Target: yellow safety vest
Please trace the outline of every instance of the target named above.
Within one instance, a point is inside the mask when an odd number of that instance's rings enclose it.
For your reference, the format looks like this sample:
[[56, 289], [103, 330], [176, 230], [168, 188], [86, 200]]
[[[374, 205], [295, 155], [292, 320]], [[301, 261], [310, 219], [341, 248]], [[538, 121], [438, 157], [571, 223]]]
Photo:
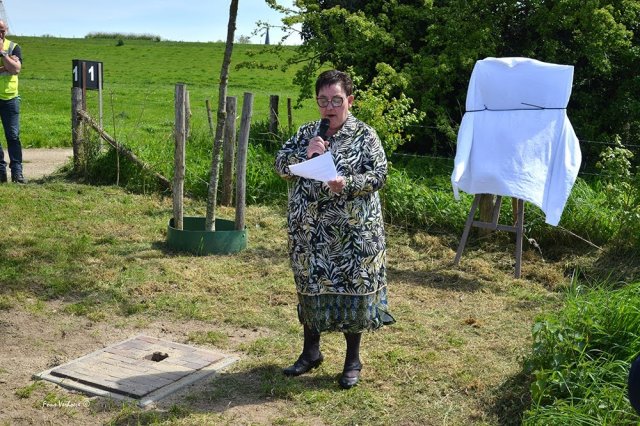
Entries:
[[[14, 98], [18, 96], [18, 75], [12, 75], [7, 72], [0, 72], [0, 100], [9, 100]], [[7, 55], [11, 55], [16, 45], [16, 44], [5, 38], [2, 51], [6, 51]]]

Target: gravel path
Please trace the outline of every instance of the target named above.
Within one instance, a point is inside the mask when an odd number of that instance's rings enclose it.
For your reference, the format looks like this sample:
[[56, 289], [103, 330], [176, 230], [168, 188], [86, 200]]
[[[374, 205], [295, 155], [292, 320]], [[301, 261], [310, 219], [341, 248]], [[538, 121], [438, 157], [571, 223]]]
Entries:
[[[73, 153], [72, 148], [32, 148], [28, 149], [23, 149], [23, 173], [27, 180], [32, 180], [41, 178], [54, 172], [71, 160]], [[8, 161], [8, 154], [5, 152], [5, 160]]]

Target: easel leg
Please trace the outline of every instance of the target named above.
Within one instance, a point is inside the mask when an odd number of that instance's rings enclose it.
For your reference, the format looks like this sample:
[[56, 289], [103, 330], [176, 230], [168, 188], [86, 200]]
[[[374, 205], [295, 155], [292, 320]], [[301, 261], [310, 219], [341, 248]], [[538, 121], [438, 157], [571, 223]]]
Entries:
[[512, 207], [513, 221], [514, 226], [518, 225], [517, 224], [518, 216], [518, 212], [519, 208], [518, 207], [518, 203], [519, 199], [512, 197], [511, 199], [512, 203]]
[[454, 265], [458, 265], [465, 247], [474, 218], [476, 210], [477, 210], [481, 195], [477, 194], [475, 197], [471, 207], [459, 245], [454, 262]]
[[516, 231], [516, 241], [515, 254], [516, 258], [515, 273], [515, 278], [521, 278], [521, 269], [522, 247], [523, 234], [524, 212], [524, 201], [518, 198], [517, 203], [517, 208]]

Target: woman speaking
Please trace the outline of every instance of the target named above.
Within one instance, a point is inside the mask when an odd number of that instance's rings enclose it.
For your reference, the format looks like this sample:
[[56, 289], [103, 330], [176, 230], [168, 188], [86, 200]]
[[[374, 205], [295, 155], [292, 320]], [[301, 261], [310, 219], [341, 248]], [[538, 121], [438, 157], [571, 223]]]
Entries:
[[[330, 331], [344, 332], [346, 343], [346, 355], [342, 374], [339, 380], [340, 387], [347, 389], [358, 384], [362, 364], [359, 353], [362, 331], [375, 330], [395, 322], [388, 310], [386, 272], [385, 268], [386, 252], [383, 218], [378, 191], [384, 185], [387, 174], [386, 156], [375, 130], [352, 115], [349, 111], [354, 101], [352, 80], [345, 72], [330, 70], [322, 73], [317, 79], [315, 89], [320, 118], [328, 122], [328, 129], [318, 132], [320, 120], [302, 125], [294, 136], [286, 142], [276, 156], [275, 166], [278, 173], [289, 181], [288, 224], [289, 253], [298, 297], [298, 317], [304, 328], [304, 342], [302, 352], [294, 364], [284, 369], [286, 376], [299, 376], [317, 367], [324, 361], [320, 348], [320, 333]], [[330, 150], [339, 176], [325, 183], [292, 175], [288, 166], [305, 161]]]

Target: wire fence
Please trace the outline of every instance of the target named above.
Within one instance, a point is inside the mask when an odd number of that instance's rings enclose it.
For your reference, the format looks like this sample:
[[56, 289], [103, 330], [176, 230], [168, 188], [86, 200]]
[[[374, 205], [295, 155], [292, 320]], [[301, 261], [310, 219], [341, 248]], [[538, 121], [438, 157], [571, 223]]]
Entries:
[[[402, 152], [397, 151], [388, 156], [391, 158], [411, 158], [440, 161], [450, 163], [451, 170], [453, 170], [455, 155], [449, 156]], [[595, 162], [597, 162], [598, 158], [592, 159], [592, 165], [584, 158], [579, 171], [578, 176], [585, 177], [597, 177], [603, 174], [599, 172], [596, 172], [597, 168]], [[615, 141], [605, 141], [579, 140], [581, 147], [585, 145], [601, 145], [614, 147], [618, 145]], [[260, 144], [272, 147], [274, 146], [275, 142], [271, 139], [252, 137], [249, 142], [255, 144]], [[623, 142], [622, 144], [624, 148], [631, 148], [636, 150], [640, 149], [640, 145], [636, 144], [628, 144]]]
[[[425, 179], [436, 178], [438, 187], [431, 185], [428, 192], [419, 192], [435, 199], [427, 203], [448, 205], [447, 189], [451, 191], [451, 202], [453, 198], [453, 190], [446, 187], [447, 177], [454, 169], [454, 156], [421, 154], [417, 153], [396, 152], [389, 155], [391, 163], [409, 159], [418, 159], [417, 164], [411, 166], [413, 173], [420, 170], [422, 160], [425, 165]], [[287, 196], [286, 183], [276, 175], [272, 163], [267, 167], [263, 157], [257, 164], [270, 170], [260, 170], [261, 179], [267, 179], [264, 183], [258, 179], [256, 185], [247, 189], [247, 203], [252, 204], [268, 203], [282, 208], [286, 208]], [[410, 211], [389, 209], [385, 203], [385, 223], [390, 226], [406, 229], [417, 227], [431, 233], [448, 233], [448, 227], [441, 228], [437, 218], [431, 217], [416, 223], [415, 218], [409, 217]], [[255, 133], [249, 140], [249, 144], [266, 148], [260, 155], [273, 156], [287, 137], [270, 133]], [[186, 180], [191, 182], [191, 187], [199, 194], [206, 193], [209, 185], [208, 169], [200, 167], [193, 169], [186, 167]], [[588, 236], [579, 235], [580, 230], [557, 227], [558, 231], [555, 235], [564, 234], [580, 240], [598, 249]], [[162, 135], [158, 135], [166, 146], [173, 146], [173, 140], [171, 127], [164, 126]], [[152, 169], [157, 171], [166, 170], [166, 158], [148, 162]], [[453, 207], [455, 217], [466, 217], [466, 212], [459, 213], [471, 202], [466, 198], [458, 207]], [[617, 142], [582, 140], [581, 145], [587, 144], [617, 146]], [[602, 174], [582, 168], [578, 176], [598, 177]], [[525, 230], [525, 241], [539, 250], [538, 242]], [[574, 202], [579, 209], [590, 208], [583, 204], [588, 202], [579, 199]], [[384, 188], [382, 196], [383, 203], [387, 202]], [[138, 123], [145, 121], [139, 116], [135, 118]], [[449, 223], [451, 218], [442, 217], [445, 223]], [[205, 145], [205, 151], [200, 150], [199, 155], [207, 153]], [[167, 156], [173, 151], [165, 148]], [[195, 195], [186, 190], [186, 196]]]
[[[141, 132], [155, 131], [157, 137], [161, 138], [166, 146], [172, 144], [172, 127], [171, 123], [172, 113], [170, 106], [161, 98], [165, 98], [165, 93], [159, 93], [157, 89], [148, 88], [143, 92], [143, 96], [136, 101], [127, 101], [125, 105], [116, 105], [105, 118], [105, 128], [112, 128], [115, 134], [118, 127], [118, 134], [125, 144], [132, 139], [137, 139]], [[603, 175], [595, 165], [599, 158], [596, 154], [599, 149], [589, 147], [618, 146], [615, 141], [580, 139], [580, 146], [590, 155], [583, 155], [583, 160], [578, 175], [586, 179], [594, 179]], [[453, 172], [455, 152], [455, 142], [440, 142], [448, 148], [445, 153], [432, 154], [413, 152], [398, 151], [392, 153], [389, 157], [395, 159], [407, 159], [412, 158], [442, 164], [441, 174], [447, 167]], [[251, 136], [249, 144], [260, 144], [274, 151], [285, 141], [277, 139], [279, 135], [265, 134]], [[415, 124], [408, 127], [414, 131], [421, 129], [441, 133], [442, 129], [436, 126]], [[152, 121], [147, 112], [150, 108], [155, 109], [161, 108], [166, 111], [160, 122], [155, 122], [159, 117], [155, 113]], [[194, 125], [204, 126], [204, 106], [201, 112], [194, 114]], [[640, 152], [640, 144], [634, 143], [623, 143], [624, 147], [636, 152]], [[203, 177], [196, 173], [187, 171], [191, 178], [204, 184], [208, 184]], [[270, 95], [262, 93], [256, 98], [256, 102], [268, 104]], [[121, 122], [127, 119], [135, 121], [135, 125], [126, 126]], [[261, 120], [261, 115], [257, 115], [257, 121], [266, 121], [270, 118], [266, 114]], [[153, 164], [157, 161], [150, 160], [150, 165], [161, 171], [161, 166]], [[200, 109], [195, 105], [194, 113]], [[280, 125], [283, 132], [286, 125]], [[114, 102], [112, 93], [110, 101]], [[200, 129], [203, 134], [208, 131]], [[443, 136], [442, 141], [448, 140]]]
[[[166, 93], [150, 86], [142, 91], [141, 96], [137, 101], [126, 100], [125, 105], [117, 105], [112, 116], [105, 119], [105, 127], [123, 127], [117, 123], [117, 115], [127, 115], [131, 118], [135, 118], [136, 123], [133, 127], [134, 135], [121, 134], [124, 139], [134, 138], [148, 126], [162, 126], [164, 133], [168, 133], [167, 123], [166, 119], [170, 119], [174, 116], [170, 105], [166, 101]], [[450, 162], [452, 170], [455, 153], [455, 143], [447, 140], [440, 127], [424, 124], [414, 124], [407, 127], [410, 131], [423, 130], [428, 130], [442, 133], [440, 144], [444, 144], [449, 148], [448, 153], [431, 154], [403, 152], [401, 147], [399, 152], [395, 152], [391, 155], [401, 158], [412, 157], [424, 159]], [[594, 149], [583, 149], [583, 152], [590, 152], [588, 156], [583, 155], [583, 161], [578, 176], [587, 177], [597, 177], [601, 175], [597, 170], [595, 163], [598, 159], [593, 153]], [[267, 113], [263, 118], [260, 114], [269, 108], [270, 95], [260, 92], [256, 98], [256, 115], [257, 121], [266, 121], [270, 119]], [[149, 118], [147, 110], [158, 108], [166, 109], [165, 120], [161, 123], [145, 123]], [[273, 148], [285, 141], [274, 141], [273, 134], [271, 138], [253, 136], [249, 143], [260, 144]], [[581, 147], [596, 146], [617, 146], [615, 141], [579, 139]], [[193, 116], [194, 124], [204, 125], [206, 121], [203, 105], [200, 109], [195, 103], [193, 112], [203, 110]], [[640, 143], [623, 142], [623, 146], [636, 154], [640, 154]], [[283, 129], [287, 126], [282, 122], [279, 128]], [[200, 89], [199, 83], [191, 86]], [[166, 134], [167, 139], [171, 139], [170, 134]], [[580, 134], [580, 129], [576, 129], [576, 133]], [[640, 161], [640, 157], [633, 160]], [[414, 145], [420, 145], [416, 141]], [[111, 101], [113, 102], [113, 92]]]

